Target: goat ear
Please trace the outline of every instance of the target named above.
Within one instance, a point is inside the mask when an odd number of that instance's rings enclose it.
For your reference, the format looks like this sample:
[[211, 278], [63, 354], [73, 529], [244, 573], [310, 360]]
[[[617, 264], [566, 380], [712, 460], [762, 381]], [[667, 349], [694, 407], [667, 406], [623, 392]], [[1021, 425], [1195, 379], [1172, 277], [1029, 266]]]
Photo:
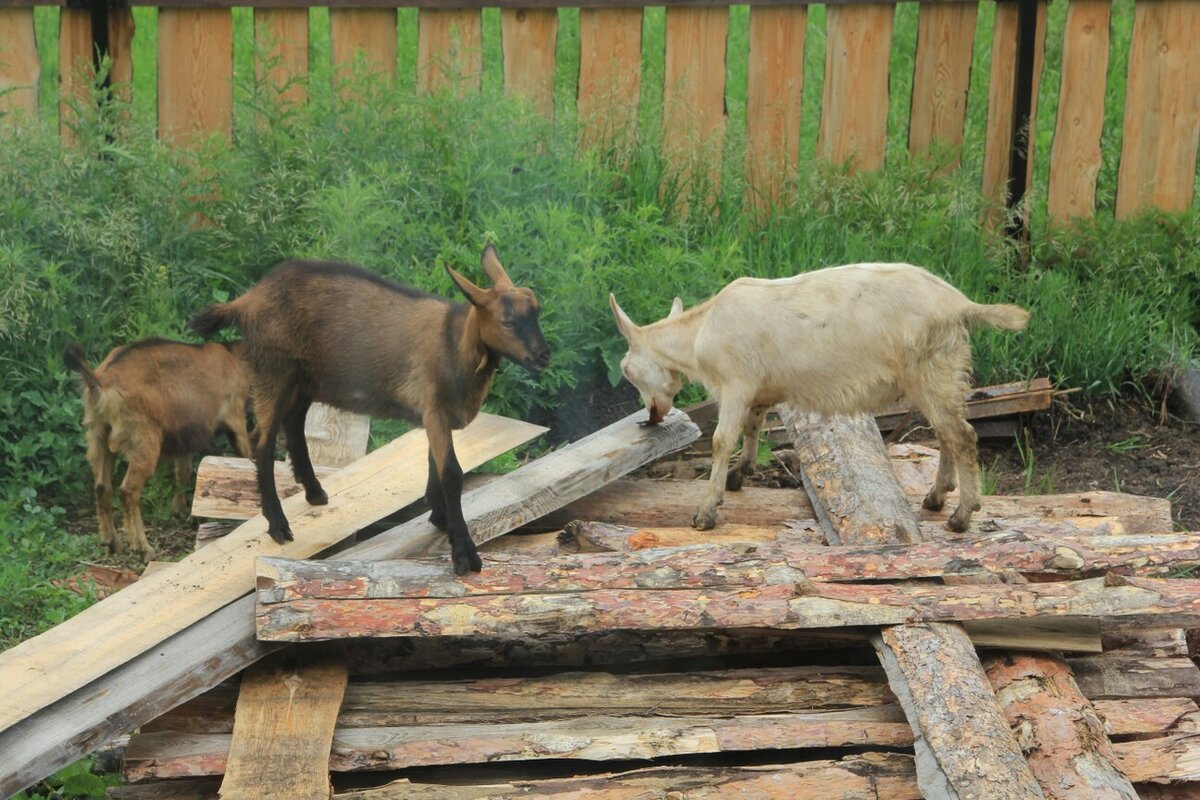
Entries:
[[452, 268], [447, 265], [446, 269], [451, 278], [466, 298], [472, 305], [479, 306], [486, 305], [488, 298], [487, 291], [475, 285], [468, 279]]
[[482, 267], [496, 288], [513, 288], [513, 283], [507, 274], [498, 257], [497, 251], [493, 245], [489, 244], [485, 247], [482, 256]]
[[684, 307], [682, 299], [678, 297], [675, 297], [672, 303], [670, 311], [667, 318], [675, 317], [683, 313]]
[[618, 329], [626, 340], [629, 341], [636, 335], [638, 328], [618, 304], [614, 294], [610, 293], [610, 305], [617, 323]]

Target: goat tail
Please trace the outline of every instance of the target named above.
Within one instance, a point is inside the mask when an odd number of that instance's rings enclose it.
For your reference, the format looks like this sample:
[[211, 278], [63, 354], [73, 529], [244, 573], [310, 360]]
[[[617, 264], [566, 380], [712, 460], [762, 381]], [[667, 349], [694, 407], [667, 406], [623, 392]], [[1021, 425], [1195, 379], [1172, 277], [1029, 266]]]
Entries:
[[91, 393], [100, 392], [101, 386], [94, 372], [86, 360], [86, 356], [81, 346], [71, 341], [64, 349], [63, 356], [65, 365], [70, 369], [79, 373], [85, 385]]
[[209, 339], [220, 330], [238, 323], [238, 315], [231, 302], [211, 305], [197, 313], [189, 322], [189, 328], [204, 338]]
[[1018, 306], [1009, 304], [973, 304], [964, 316], [967, 322], [973, 324], [981, 324], [997, 329], [1015, 331], [1023, 330], [1026, 326], [1031, 314], [1026, 310]]

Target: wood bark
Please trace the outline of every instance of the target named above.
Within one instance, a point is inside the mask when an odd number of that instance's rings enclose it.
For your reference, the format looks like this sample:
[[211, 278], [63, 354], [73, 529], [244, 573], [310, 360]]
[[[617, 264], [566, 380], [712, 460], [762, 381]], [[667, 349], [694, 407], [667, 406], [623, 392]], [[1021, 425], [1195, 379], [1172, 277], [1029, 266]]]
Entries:
[[1188, 657], [1161, 658], [1112, 656], [1084, 656], [1067, 659], [1076, 679], [1088, 698], [1200, 697], [1200, 670]]

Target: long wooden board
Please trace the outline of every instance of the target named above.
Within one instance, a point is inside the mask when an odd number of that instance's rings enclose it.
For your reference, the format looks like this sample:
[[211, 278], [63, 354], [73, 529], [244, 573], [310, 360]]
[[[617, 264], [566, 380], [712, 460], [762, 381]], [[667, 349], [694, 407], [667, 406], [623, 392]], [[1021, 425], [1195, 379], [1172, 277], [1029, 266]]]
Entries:
[[554, 87], [558, 16], [558, 9], [520, 9], [504, 8], [500, 13], [505, 91], [509, 94], [525, 99], [535, 111], [548, 118], [554, 116]]
[[482, 84], [482, 21], [479, 9], [443, 9], [421, 8], [418, 15], [418, 84], [423, 90], [432, 92], [448, 87], [458, 96], [479, 91]]
[[642, 30], [643, 10], [639, 8], [581, 8], [579, 12], [580, 59], [576, 109], [580, 131], [580, 143], [584, 148], [601, 147], [624, 147], [631, 144], [636, 129], [637, 111], [640, 100], [642, 58]]
[[231, 11], [227, 8], [163, 8], [158, 15], [158, 127], [160, 137], [173, 144], [186, 146], [215, 133], [229, 141], [232, 137], [233, 91], [232, 81], [233, 59], [233, 36]]
[[0, 8], [0, 87], [0, 115], [8, 115], [5, 120], [25, 118], [29, 122], [36, 121], [38, 112], [38, 82], [42, 71], [35, 35], [33, 8]]
[[269, 98], [287, 105], [303, 105], [307, 99], [308, 88], [306, 81], [309, 71], [309, 9], [297, 8], [256, 8], [254, 12], [254, 31], [256, 51], [256, 75], [265, 85]]
[[853, 169], [872, 171], [882, 168], [886, 151], [888, 102], [888, 74], [895, 6], [890, 3], [866, 3], [849, 5], [830, 5], [827, 10], [826, 72], [817, 150], [821, 157], [835, 164], [849, 163]]
[[1101, 140], [1104, 116], [1104, 103], [1109, 52], [1111, 0], [1071, 0], [1068, 5], [1063, 41], [1062, 72], [1054, 137], [1049, 165], [1049, 183], [1047, 193], [1047, 213], [1052, 220], [1062, 223], [1076, 217], [1090, 218], [1094, 215], [1096, 183], [1102, 164]]
[[666, 11], [665, 30], [663, 136], [663, 155], [680, 181], [681, 203], [686, 206], [687, 197], [701, 180], [713, 197], [719, 192], [721, 155], [726, 122], [725, 95], [726, 49], [730, 9], [726, 7], [671, 8]]
[[918, 156], [944, 152], [948, 158], [947, 167], [956, 168], [960, 160], [978, 6], [970, 3], [927, 3], [919, 6], [918, 35], [914, 69], [908, 144], [910, 154]]
[[1133, 33], [1130, 47], [1122, 151], [1119, 169], [1115, 213], [1118, 219], [1126, 218], [1147, 207], [1168, 211], [1184, 211], [1192, 205], [1200, 128], [1200, 105], [1195, 101], [1200, 94], [1200, 3], [1165, 0], [1145, 0], [1135, 4]]
[[807, 8], [803, 6], [756, 7], [750, 9], [748, 82], [746, 106], [747, 137], [746, 150], [747, 201], [761, 213], [782, 202], [785, 184], [794, 177], [798, 162], [803, 82], [804, 41], [807, 22]]

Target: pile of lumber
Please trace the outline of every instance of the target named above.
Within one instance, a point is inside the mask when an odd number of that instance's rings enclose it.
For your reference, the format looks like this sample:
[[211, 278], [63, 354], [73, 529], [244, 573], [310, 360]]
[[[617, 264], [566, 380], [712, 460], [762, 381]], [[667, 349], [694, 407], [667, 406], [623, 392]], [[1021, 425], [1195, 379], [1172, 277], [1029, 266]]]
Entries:
[[1200, 671], [1189, 657], [1186, 629], [1200, 626], [1200, 581], [1181, 576], [1200, 564], [1200, 534], [1174, 532], [1167, 501], [1106, 492], [1030, 497], [986, 497], [969, 534], [952, 537], [942, 526], [949, 513], [919, 510], [936, 466], [936, 452], [899, 445], [887, 454], [871, 420], [825, 423], [785, 416], [803, 471], [805, 490], [751, 488], [726, 496], [717, 530], [700, 533], [684, 527], [703, 488], [702, 482], [612, 478], [549, 513], [527, 514], [515, 532], [483, 544], [484, 573], [457, 579], [440, 558], [400, 558], [369, 540], [329, 561], [260, 557], [256, 566], [255, 629], [260, 644], [282, 647], [241, 674], [142, 726], [124, 749], [128, 786], [111, 791], [118, 798], [330, 797], [359, 800], [463, 800], [481, 798], [890, 798], [1180, 798], [1200, 795]]

